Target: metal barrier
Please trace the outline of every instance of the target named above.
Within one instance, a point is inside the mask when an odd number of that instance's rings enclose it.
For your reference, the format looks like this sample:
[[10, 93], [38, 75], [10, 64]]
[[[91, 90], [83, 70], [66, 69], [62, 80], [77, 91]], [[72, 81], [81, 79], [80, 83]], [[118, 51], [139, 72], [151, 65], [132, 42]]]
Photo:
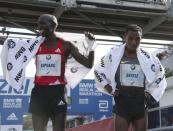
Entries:
[[122, 1], [135, 2], [144, 3], [148, 3], [161, 4], [166, 4], [167, 2], [167, 0], [115, 0], [118, 1]]
[[163, 107], [160, 107], [151, 109], [150, 108], [148, 112], [149, 114], [148, 113], [149, 118], [148, 119], [149, 127], [148, 131], [172, 131], [173, 129], [173, 105], [169, 106]]
[[[120, 1], [124, 1], [128, 2], [126, 1], [130, 2], [134, 2], [145, 3], [151, 3], [160, 4], [164, 4], [168, 3], [166, 2], [170, 0], [168, 0], [112, 0], [116, 2]], [[53, 1], [58, 2], [65, 1], [69, 1], [67, 0], [38, 0], [41, 1]], [[90, 1], [91, 0], [89, 0], [89, 1]]]

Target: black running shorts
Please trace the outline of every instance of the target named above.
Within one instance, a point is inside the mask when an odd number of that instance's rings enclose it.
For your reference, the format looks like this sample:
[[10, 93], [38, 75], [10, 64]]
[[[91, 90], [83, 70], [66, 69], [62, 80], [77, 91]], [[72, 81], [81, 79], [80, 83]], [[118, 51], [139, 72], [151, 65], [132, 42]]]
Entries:
[[67, 109], [67, 103], [65, 99], [65, 90], [64, 85], [34, 85], [36, 86], [32, 89], [30, 102], [29, 111], [31, 113], [38, 114], [36, 115], [41, 115], [54, 116], [58, 113], [66, 113]]
[[144, 97], [135, 98], [120, 96], [116, 97], [115, 98], [115, 110], [114, 110], [116, 114], [117, 115], [121, 117], [122, 117], [128, 121], [126, 122], [133, 122], [133, 121], [144, 117], [147, 110], [145, 106], [145, 102]]

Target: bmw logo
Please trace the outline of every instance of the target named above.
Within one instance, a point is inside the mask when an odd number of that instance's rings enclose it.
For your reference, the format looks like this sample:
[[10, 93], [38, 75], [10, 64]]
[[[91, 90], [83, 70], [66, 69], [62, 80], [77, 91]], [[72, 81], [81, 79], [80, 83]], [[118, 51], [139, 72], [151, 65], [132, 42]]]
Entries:
[[72, 73], [76, 73], [78, 71], [78, 67], [72, 67], [71, 70]]
[[7, 66], [7, 70], [10, 71], [13, 67], [12, 63], [8, 63]]
[[103, 73], [100, 74], [105, 78], [106, 78], [106, 75]]
[[130, 68], [132, 69], [130, 70], [135, 70], [135, 68], [136, 68], [134, 64], [132, 64]]
[[16, 44], [15, 43], [12, 39], [10, 39], [7, 41], [9, 50], [11, 47], [11, 49], [15, 47]]
[[159, 84], [161, 82], [162, 78], [158, 78], [155, 82], [157, 84]]
[[153, 63], [151, 66], [151, 69], [154, 73], [155, 71], [155, 65]]
[[51, 58], [51, 55], [47, 55], [46, 58], [48, 60], [52, 59]]

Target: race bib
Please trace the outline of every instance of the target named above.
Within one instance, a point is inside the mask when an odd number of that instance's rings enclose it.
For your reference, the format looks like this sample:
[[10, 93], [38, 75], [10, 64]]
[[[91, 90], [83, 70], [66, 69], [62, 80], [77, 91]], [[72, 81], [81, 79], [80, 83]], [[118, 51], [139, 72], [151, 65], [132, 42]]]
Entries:
[[140, 66], [141, 65], [133, 64], [121, 64], [120, 67], [120, 81], [122, 86], [133, 86], [140, 87], [144, 87], [144, 74]]
[[61, 74], [61, 56], [58, 54], [41, 54], [43, 55], [38, 55], [37, 58], [37, 76], [60, 76]]

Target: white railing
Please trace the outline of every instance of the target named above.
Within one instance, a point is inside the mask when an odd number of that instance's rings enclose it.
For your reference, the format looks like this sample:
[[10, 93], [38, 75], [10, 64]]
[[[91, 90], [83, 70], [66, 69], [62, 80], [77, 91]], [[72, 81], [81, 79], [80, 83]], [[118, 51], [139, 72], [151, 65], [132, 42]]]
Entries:
[[[156, 112], [155, 113], [155, 118], [156, 117], [158, 117], [158, 119], [154, 121], [157, 123], [155, 123], [155, 127], [153, 127], [150, 129], [147, 130], [150, 131], [172, 131], [173, 129], [173, 105], [170, 106], [160, 107], [159, 107], [151, 109], [149, 109], [149, 115], [152, 115], [153, 118], [154, 116], [154, 115], [151, 114], [152, 113]], [[159, 114], [159, 118], [158, 116]]]
[[166, 4], [167, 2], [167, 0], [115, 0], [118, 1], [123, 1], [136, 2], [145, 3], [149, 3], [162, 4]]

